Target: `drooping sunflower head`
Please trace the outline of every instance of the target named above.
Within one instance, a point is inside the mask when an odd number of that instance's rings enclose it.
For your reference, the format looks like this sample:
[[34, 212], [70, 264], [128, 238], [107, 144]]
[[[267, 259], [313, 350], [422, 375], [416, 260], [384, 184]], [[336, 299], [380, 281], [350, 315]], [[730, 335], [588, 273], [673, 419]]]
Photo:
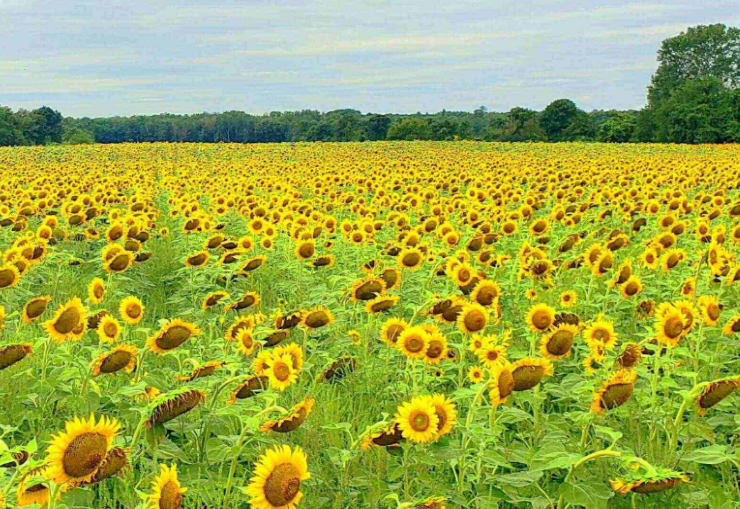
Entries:
[[25, 358], [33, 352], [33, 348], [31, 344], [25, 343], [13, 344], [0, 347], [0, 371], [1, 371], [17, 363]]
[[259, 294], [255, 292], [246, 292], [240, 299], [240, 300], [230, 305], [229, 310], [240, 311], [257, 305], [261, 301]]
[[492, 369], [490, 379], [488, 383], [489, 396], [492, 406], [498, 406], [505, 402], [514, 390], [515, 384], [516, 383], [513, 374], [513, 366], [507, 362], [498, 364]]
[[178, 319], [174, 319], [169, 321], [157, 332], [151, 336], [147, 341], [147, 347], [153, 352], [157, 354], [163, 354], [178, 347], [190, 338], [197, 335], [201, 332], [195, 324], [189, 323]]
[[634, 384], [638, 373], [634, 370], [621, 370], [604, 382], [601, 388], [593, 394], [591, 409], [593, 413], [599, 414], [618, 407], [627, 402], [632, 396], [634, 389]]
[[220, 291], [216, 291], [208, 293], [201, 304], [201, 309], [205, 310], [213, 307], [219, 304], [223, 299], [228, 297], [229, 295], [227, 292], [218, 290]]
[[86, 320], [87, 310], [83, 305], [79, 298], [75, 297], [58, 308], [54, 317], [44, 323], [44, 327], [48, 335], [55, 341], [60, 343], [68, 339], [76, 339], [76, 336], [80, 335], [79, 331], [80, 325], [86, 326]]
[[370, 301], [384, 294], [386, 290], [386, 283], [382, 278], [376, 277], [370, 277], [362, 280], [355, 281], [350, 289], [350, 296], [353, 301]]
[[206, 251], [200, 251], [187, 256], [185, 257], [184, 263], [186, 267], [193, 268], [198, 268], [202, 267], [206, 265], [210, 258], [210, 254]]
[[131, 251], [121, 250], [114, 255], [105, 263], [104, 268], [106, 272], [119, 273], [125, 272], [129, 268], [132, 266], [134, 259], [134, 255]]
[[704, 324], [708, 326], [716, 326], [719, 322], [720, 315], [723, 307], [715, 296], [706, 295], [698, 298], [698, 304], [701, 311], [701, 314]]
[[266, 389], [269, 385], [269, 380], [267, 376], [261, 375], [251, 375], [239, 383], [232, 392], [230, 397], [229, 404], [233, 405], [238, 400], [251, 398], [258, 393]]
[[572, 346], [574, 342], [575, 338], [579, 331], [577, 326], [564, 323], [554, 328], [551, 332], [543, 336], [540, 345], [540, 350], [543, 356], [549, 359], [561, 359], [570, 355]]
[[545, 375], [552, 375], [554, 370], [551, 362], [546, 359], [539, 359], [530, 357], [526, 357], [515, 362], [512, 366], [511, 371], [514, 381], [513, 391], [523, 391], [531, 389], [541, 382]]
[[128, 450], [121, 447], [114, 447], [109, 450], [105, 458], [97, 471], [90, 480], [79, 484], [81, 486], [99, 483], [104, 480], [113, 477], [125, 469], [128, 465]]
[[160, 395], [152, 401], [147, 409], [148, 418], [146, 422], [147, 427], [151, 429], [158, 424], [163, 424], [192, 410], [205, 401], [205, 393], [201, 391], [185, 387], [180, 389], [176, 390]]
[[16, 285], [20, 281], [21, 275], [18, 269], [13, 263], [8, 263], [0, 266], [0, 289], [4, 289], [12, 287]]
[[196, 367], [187, 375], [179, 375], [175, 378], [181, 382], [189, 382], [198, 378], [202, 378], [212, 376], [217, 370], [225, 365], [225, 362], [221, 361], [209, 361]]
[[183, 496], [187, 489], [182, 487], [179, 481], [177, 472], [176, 463], [170, 466], [162, 465], [160, 472], [152, 484], [152, 491], [147, 498], [147, 504], [149, 508], [156, 509], [180, 509], [182, 506]]
[[547, 304], [542, 303], [534, 306], [530, 309], [527, 315], [526, 320], [531, 331], [541, 333], [546, 331], [553, 325], [555, 318], [555, 309]]
[[46, 465], [32, 469], [23, 475], [20, 479], [16, 493], [16, 502], [18, 507], [25, 507], [34, 505], [43, 506], [47, 504], [51, 497], [51, 492], [49, 484], [46, 478]]
[[260, 431], [264, 432], [271, 431], [282, 433], [286, 433], [296, 430], [303, 424], [310, 414], [316, 400], [310, 398], [306, 398], [296, 405], [282, 418], [275, 420], [270, 420], [266, 422], [260, 427]]
[[400, 299], [398, 296], [385, 295], [381, 295], [371, 300], [366, 302], [365, 306], [365, 310], [369, 313], [373, 314], [377, 314], [389, 311], [397, 304]]
[[134, 369], [136, 365], [136, 357], [138, 354], [138, 349], [132, 345], [121, 344], [117, 346], [110, 351], [99, 356], [92, 364], [92, 375], [97, 376], [104, 374], [111, 374], [123, 371], [130, 374]]
[[730, 318], [725, 325], [722, 330], [723, 334], [727, 335], [731, 335], [735, 334], [740, 333], [740, 313]]
[[675, 488], [683, 482], [689, 482], [689, 478], [683, 473], [662, 468], [652, 468], [649, 473], [645, 469], [641, 468], [636, 470], [631, 470], [625, 477], [610, 481], [610, 485], [613, 491], [621, 495], [626, 495], [631, 492], [643, 495], [662, 492]]
[[322, 306], [317, 306], [306, 312], [303, 318], [302, 325], [309, 329], [317, 329], [331, 324], [334, 320], [333, 313], [328, 309]]
[[398, 409], [396, 416], [396, 421], [405, 439], [418, 443], [425, 443], [434, 440], [439, 428], [439, 418], [436, 413], [436, 409], [430, 396], [420, 396], [412, 399], [412, 401], [403, 403]]
[[628, 343], [624, 348], [621, 354], [616, 360], [616, 364], [623, 369], [633, 369], [639, 364], [642, 357], [642, 347], [635, 343]]
[[705, 415], [708, 409], [713, 407], [732, 394], [738, 388], [740, 388], [740, 376], [719, 379], [707, 384], [696, 398], [696, 402], [698, 409], [699, 415]]
[[103, 417], [97, 422], [92, 414], [88, 420], [76, 418], [66, 424], [65, 431], [55, 436], [47, 451], [47, 457], [48, 467], [44, 475], [58, 484], [89, 482], [101, 466], [120, 427], [117, 422]]
[[342, 379], [353, 372], [354, 372], [357, 366], [357, 362], [356, 358], [349, 355], [342, 355], [337, 359], [328, 364], [317, 378], [318, 381], [334, 382]]
[[143, 319], [145, 309], [141, 300], [134, 296], [129, 296], [122, 300], [119, 307], [119, 315], [123, 321], [130, 325], [136, 325]]
[[35, 297], [29, 300], [25, 305], [22, 311], [22, 316], [24, 323], [28, 324], [40, 318], [47, 308], [48, 304], [51, 300], [51, 296], [41, 296], [39, 297]]
[[360, 447], [363, 451], [375, 447], [395, 448], [405, 439], [397, 422], [390, 423], [382, 421], [367, 428], [362, 434], [360, 438]]

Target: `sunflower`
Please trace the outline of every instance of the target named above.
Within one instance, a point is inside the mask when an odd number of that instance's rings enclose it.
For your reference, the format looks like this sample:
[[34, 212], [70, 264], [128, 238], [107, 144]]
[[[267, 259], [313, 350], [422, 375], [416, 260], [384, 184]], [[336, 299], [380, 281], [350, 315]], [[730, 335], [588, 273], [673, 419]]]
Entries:
[[60, 343], [68, 339], [74, 339], [80, 335], [78, 331], [80, 325], [86, 326], [86, 318], [87, 310], [83, 305], [79, 298], [75, 297], [57, 309], [57, 311], [53, 318], [43, 323], [43, 325], [48, 335], [56, 342]]
[[177, 319], [167, 321], [164, 326], [147, 340], [146, 345], [151, 351], [157, 354], [163, 354], [178, 347], [191, 337], [202, 333], [195, 324], [190, 323]]
[[333, 267], [336, 263], [336, 258], [332, 255], [321, 255], [308, 264], [309, 266], [315, 268], [328, 267], [326, 268]]
[[705, 325], [710, 326], [715, 326], [718, 324], [720, 315], [723, 307], [716, 297], [706, 295], [698, 298], [698, 305], [701, 311], [702, 318]]
[[247, 260], [241, 268], [241, 272], [250, 272], [255, 270], [262, 266], [267, 259], [267, 257], [263, 255], [259, 255]]
[[513, 374], [513, 366], [507, 362], [496, 365], [491, 371], [491, 376], [488, 382], [489, 397], [492, 406], [498, 406], [504, 403], [514, 390], [515, 384], [515, 380]]
[[505, 346], [495, 344], [492, 342], [487, 342], [475, 352], [482, 364], [488, 369], [492, 369], [501, 364], [509, 362], [506, 360], [507, 350]]
[[405, 402], [398, 409], [395, 419], [404, 437], [409, 440], [416, 443], [425, 443], [434, 440], [439, 428], [439, 418], [436, 413], [436, 408], [430, 396], [421, 396], [413, 398], [411, 402]]
[[484, 373], [483, 369], [478, 366], [474, 366], [469, 369], [467, 373], [467, 377], [470, 382], [474, 384], [480, 383], [484, 378]]
[[191, 389], [186, 387], [157, 396], [151, 403], [147, 410], [148, 418], [145, 425], [150, 429], [159, 424], [163, 424], [176, 418], [192, 410], [205, 401], [205, 393], [199, 390]]
[[391, 448], [398, 447], [398, 444], [404, 440], [402, 432], [397, 422], [388, 423], [383, 421], [368, 428], [360, 437], [360, 447], [363, 451], [375, 447], [382, 447]]
[[451, 431], [456, 422], [457, 413], [455, 404], [443, 394], [433, 394], [431, 397], [431, 402], [434, 407], [438, 419], [437, 430], [434, 439], [437, 440]]
[[177, 473], [177, 468], [174, 463], [170, 468], [166, 465], [161, 465], [160, 473], [152, 483], [152, 492], [147, 497], [147, 508], [154, 509], [179, 509], [182, 507], [183, 495], [188, 489], [181, 487]]
[[281, 346], [275, 349], [272, 356], [288, 355], [291, 359], [295, 370], [300, 371], [303, 367], [304, 360], [303, 359], [303, 350], [298, 344], [292, 343], [287, 345]]
[[101, 278], [97, 277], [92, 280], [88, 286], [88, 300], [95, 304], [99, 304], [103, 301], [105, 293], [105, 287], [104, 282]]
[[463, 308], [457, 319], [457, 325], [458, 329], [465, 333], [478, 333], [485, 329], [488, 322], [488, 313], [484, 307], [476, 303], [465, 305]]
[[471, 282], [476, 273], [475, 269], [471, 265], [467, 263], [459, 263], [454, 266], [450, 272], [450, 277], [455, 284], [460, 287], [465, 286]]
[[112, 443], [120, 428], [118, 422], [102, 417], [96, 424], [94, 414], [87, 420], [77, 418], [66, 423], [65, 431], [53, 437], [53, 441], [47, 450], [47, 459], [48, 465], [45, 474], [48, 478], [58, 484], [86, 482], [90, 481], [102, 464]]
[[572, 307], [576, 304], [577, 300], [577, 293], [572, 290], [567, 290], [562, 292], [560, 296], [560, 303], [564, 308], [568, 308]]
[[634, 384], [637, 377], [636, 371], [632, 370], [621, 370], [605, 381], [600, 389], [593, 394], [591, 406], [591, 411], [596, 414], [602, 413], [606, 410], [610, 410], [620, 406], [627, 402], [632, 396], [634, 389]]
[[294, 367], [294, 362], [292, 357], [287, 354], [276, 356], [272, 356], [266, 360], [266, 366], [265, 373], [269, 379], [271, 387], [282, 392], [295, 382], [298, 376], [298, 372]]
[[706, 385], [696, 399], [699, 415], [705, 415], [708, 409], [716, 405], [734, 392], [738, 388], [740, 388], [740, 376], [737, 376], [716, 380]]
[[15, 265], [11, 264], [6, 264], [4, 265], [0, 265], [0, 289], [4, 289], [9, 288], [15, 286], [19, 282], [21, 275], [18, 269]]
[[371, 300], [366, 302], [365, 309], [368, 313], [377, 314], [388, 311], [394, 307], [398, 302], [400, 298], [398, 296], [382, 295]]
[[380, 336], [383, 342], [390, 346], [395, 346], [402, 333], [411, 326], [405, 320], [398, 318], [390, 318], [382, 325]]
[[225, 365], [225, 362], [221, 361], [209, 361], [200, 366], [195, 367], [188, 375], [177, 375], [176, 379], [181, 382], [189, 382], [197, 378], [207, 377], [213, 375], [217, 370]]
[[239, 383], [236, 388], [232, 391], [229, 402], [231, 406], [238, 400], [250, 398], [260, 392], [266, 389], [269, 385], [269, 380], [267, 376], [259, 375], [251, 375]]
[[614, 329], [613, 323], [601, 319], [600, 318], [584, 330], [584, 335], [587, 345], [591, 348], [602, 347], [611, 350], [615, 347], [618, 339], [618, 336]]
[[345, 378], [350, 373], [354, 372], [357, 366], [357, 360], [353, 357], [349, 355], [344, 355], [333, 361], [327, 366], [317, 378], [317, 381], [324, 381], [331, 382]]
[[555, 318], [555, 309], [547, 304], [542, 303], [534, 306], [530, 309], [526, 317], [527, 323], [531, 331], [541, 333], [546, 331], [553, 325]]
[[130, 268], [134, 260], [134, 256], [131, 252], [123, 250], [118, 252], [105, 263], [104, 268], [106, 272], [121, 273]]
[[309, 398], [305, 398], [301, 402], [296, 405], [282, 418], [275, 420], [270, 420], [264, 423], [260, 428], [260, 432], [272, 431], [282, 433], [293, 431], [301, 426], [310, 414], [316, 400]]
[[550, 332], [542, 337], [540, 345], [540, 350], [543, 356], [549, 359], [561, 359], [570, 355], [572, 346], [575, 338], [579, 331], [577, 326], [564, 323], [557, 326]]
[[401, 273], [399, 269], [393, 268], [387, 268], [382, 270], [380, 274], [380, 278], [384, 281], [386, 286], [386, 291], [396, 287], [401, 281]]
[[681, 249], [668, 249], [660, 258], [659, 262], [661, 267], [664, 271], [668, 271], [675, 268], [686, 256], [684, 251]]
[[514, 384], [513, 391], [523, 391], [531, 389], [540, 383], [544, 376], [553, 374], [553, 365], [548, 359], [538, 359], [530, 357], [526, 357], [515, 362], [511, 367], [511, 373], [514, 380]]
[[99, 468], [90, 481], [77, 484], [74, 487], [95, 484], [112, 477], [116, 475], [129, 465], [127, 455], [129, 451], [120, 447], [115, 447], [109, 450], [105, 458]]
[[317, 329], [331, 324], [334, 320], [334, 316], [330, 310], [322, 306], [317, 306], [306, 312], [303, 318], [302, 323], [303, 326], [309, 329]]
[[246, 292], [241, 298], [240, 300], [230, 305], [229, 308], [230, 310], [239, 311], [246, 309], [253, 306], [256, 306], [261, 301], [259, 294], [255, 292]]
[[414, 359], [420, 359], [424, 357], [429, 345], [430, 336], [424, 328], [419, 326], [409, 326], [399, 334], [396, 345], [407, 358]]
[[210, 257], [209, 251], [200, 251], [187, 256], [185, 257], [184, 263], [186, 267], [195, 268], [203, 267], [208, 261]]
[[616, 360], [616, 364], [623, 369], [631, 369], [636, 367], [639, 363], [642, 357], [642, 347], [635, 343], [628, 343], [624, 348], [621, 354]]
[[141, 300], [133, 296], [129, 296], [122, 300], [119, 307], [119, 314], [124, 322], [130, 325], [137, 325], [143, 318], [145, 308]]
[[405, 248], [398, 254], [397, 259], [399, 266], [406, 269], [417, 270], [422, 264], [424, 260], [424, 254], [417, 248]]
[[253, 335], [249, 329], [240, 329], [236, 334], [236, 340], [239, 350], [246, 356], [250, 356], [259, 345], [259, 343], [255, 341]]
[[27, 357], [27, 356], [32, 354], [33, 348], [31, 344], [24, 343], [20, 344], [13, 344], [0, 347], [0, 371], [6, 369]]
[[736, 315], [731, 318], [728, 321], [725, 325], [722, 330], [723, 334], [728, 335], [737, 334], [735, 333], [740, 333], [740, 315]]
[[51, 298], [50, 296], [43, 296], [39, 297], [35, 297], [29, 300], [25, 305], [22, 311], [22, 316], [24, 323], [29, 324], [38, 319], [44, 313]]
[[102, 374], [111, 374], [123, 371], [130, 374], [134, 369], [136, 365], [136, 357], [138, 354], [138, 349], [132, 345], [120, 344], [108, 352], [100, 355], [92, 364], [92, 376], [98, 376]]
[[316, 251], [315, 241], [312, 239], [308, 240], [304, 240], [298, 243], [295, 248], [294, 252], [297, 258], [301, 260], [307, 260], [311, 258], [315, 255]]
[[641, 292], [643, 288], [642, 282], [638, 276], [633, 275], [629, 277], [626, 281], [619, 286], [619, 289], [622, 296], [626, 298], [631, 298], [635, 296]]
[[40, 506], [46, 505], [51, 496], [51, 491], [45, 476], [46, 469], [46, 465], [41, 465], [43, 466], [32, 469], [21, 477], [16, 493], [16, 501], [18, 507], [25, 507], [37, 504]]
[[639, 494], [648, 494], [662, 492], [676, 487], [684, 482], [689, 482], [688, 477], [682, 473], [665, 469], [654, 469], [649, 473], [645, 473], [643, 468], [639, 471], [631, 472], [628, 477], [609, 481], [612, 490], [621, 495], [626, 495], [631, 492]]
[[371, 277], [366, 279], [356, 281], [352, 286], [350, 290], [350, 296], [352, 300], [356, 302], [361, 301], [370, 301], [384, 294], [386, 290], [386, 282], [381, 278], [375, 277]]
[[96, 328], [100, 341], [104, 343], [112, 343], [118, 340], [121, 333], [121, 327], [117, 319], [109, 314], [107, 314], [101, 318]]
[[282, 445], [269, 450], [261, 457], [255, 467], [254, 475], [245, 491], [250, 497], [250, 503], [253, 509], [294, 509], [301, 500], [303, 495], [300, 490], [302, 482], [310, 478], [308, 471], [306, 455], [301, 448], [297, 446], [293, 451], [288, 445]]
[[688, 321], [686, 315], [673, 306], [670, 306], [659, 316], [656, 325], [656, 338], [661, 345], [676, 346], [684, 334]]
[[496, 303], [497, 299], [501, 298], [501, 289], [497, 282], [484, 279], [477, 283], [471, 295], [471, 300], [482, 306], [488, 307]]

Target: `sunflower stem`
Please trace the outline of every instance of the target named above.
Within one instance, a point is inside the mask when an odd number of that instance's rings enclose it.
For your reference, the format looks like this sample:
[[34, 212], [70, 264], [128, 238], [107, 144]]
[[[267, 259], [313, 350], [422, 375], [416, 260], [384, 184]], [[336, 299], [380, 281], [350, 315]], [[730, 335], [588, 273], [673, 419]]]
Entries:
[[[564, 483], [569, 482], [576, 470], [584, 464], [592, 460], [602, 457], [613, 457], [617, 458], [621, 457], [621, 453], [617, 451], [613, 451], [608, 449], [604, 449], [593, 453], [583, 457], [578, 461], [572, 465], [564, 480]], [[557, 507], [559, 508], [566, 507], [563, 505], [564, 501], [563, 496], [561, 495], [558, 500]]]

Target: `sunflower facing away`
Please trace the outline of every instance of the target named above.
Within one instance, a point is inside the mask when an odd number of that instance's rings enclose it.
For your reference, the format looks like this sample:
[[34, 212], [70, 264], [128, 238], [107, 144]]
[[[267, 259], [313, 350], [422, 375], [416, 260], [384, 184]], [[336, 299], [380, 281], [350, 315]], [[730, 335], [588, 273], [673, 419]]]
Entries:
[[296, 405], [282, 418], [275, 420], [270, 420], [264, 423], [260, 428], [260, 432], [272, 431], [282, 433], [293, 431], [301, 426], [310, 414], [315, 401], [310, 398], [306, 398]]
[[151, 351], [157, 354], [163, 354], [176, 348], [193, 336], [199, 335], [201, 331], [195, 325], [178, 319], [174, 319], [169, 321], [157, 332], [148, 338], [146, 345]]

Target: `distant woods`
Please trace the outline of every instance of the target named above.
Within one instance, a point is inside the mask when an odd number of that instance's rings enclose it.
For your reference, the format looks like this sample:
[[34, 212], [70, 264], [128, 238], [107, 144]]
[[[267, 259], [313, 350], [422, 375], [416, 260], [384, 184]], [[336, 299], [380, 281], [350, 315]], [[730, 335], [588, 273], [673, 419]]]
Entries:
[[444, 111], [432, 114], [365, 114], [351, 109], [322, 112], [310, 110], [253, 115], [238, 111], [184, 115], [163, 114], [159, 115], [104, 118], [63, 118], [61, 114], [46, 106], [32, 111], [0, 107], [0, 145], [33, 145], [55, 143], [190, 142], [260, 143], [269, 142], [408, 140], [452, 140], [463, 139], [512, 142], [535, 141], [561, 142], [568, 141], [695, 143], [723, 143], [740, 142], [740, 29], [718, 24], [694, 27], [663, 42], [658, 53], [659, 66], [648, 87], [646, 107], [639, 111], [583, 111], [571, 100], [559, 98], [540, 112], [518, 107], [506, 112], [490, 112], [483, 106], [472, 112]]

